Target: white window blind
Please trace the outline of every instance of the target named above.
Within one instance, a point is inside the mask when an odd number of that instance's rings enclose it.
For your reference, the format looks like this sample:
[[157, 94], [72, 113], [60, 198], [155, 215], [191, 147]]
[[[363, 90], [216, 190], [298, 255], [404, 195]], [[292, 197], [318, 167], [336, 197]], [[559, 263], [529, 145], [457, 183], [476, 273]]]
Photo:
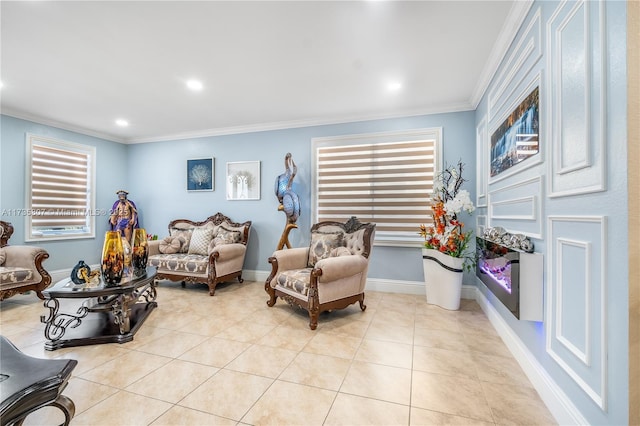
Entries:
[[404, 133], [366, 136], [336, 140], [324, 140], [316, 145], [315, 201], [316, 205], [315, 221], [345, 221], [355, 215], [360, 221], [376, 223], [376, 243], [416, 243], [419, 223], [429, 224], [431, 220], [430, 207], [434, 176], [439, 164], [439, 131], [424, 131], [417, 135]]
[[95, 148], [32, 135], [29, 135], [29, 157], [27, 199], [29, 203], [27, 214], [29, 225], [27, 239], [47, 239], [93, 236], [94, 213], [93, 186]]

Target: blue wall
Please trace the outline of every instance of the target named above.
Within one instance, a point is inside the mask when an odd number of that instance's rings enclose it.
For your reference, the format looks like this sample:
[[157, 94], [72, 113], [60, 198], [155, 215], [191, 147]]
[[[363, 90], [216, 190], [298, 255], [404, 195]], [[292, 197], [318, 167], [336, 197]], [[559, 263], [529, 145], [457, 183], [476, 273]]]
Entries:
[[[467, 165], [468, 179], [475, 175], [475, 136], [473, 111], [309, 127], [182, 140], [130, 145], [128, 149], [128, 167], [135, 175], [128, 184], [130, 196], [139, 206], [142, 225], [150, 232], [163, 236], [168, 234], [167, 225], [172, 219], [181, 218], [201, 220], [219, 211], [237, 221], [251, 220], [253, 224], [245, 266], [249, 270], [270, 271], [268, 260], [278, 243], [285, 224], [285, 215], [277, 210], [278, 202], [274, 192], [274, 179], [284, 171], [284, 155], [290, 151], [298, 168], [294, 186], [300, 198], [302, 208], [297, 230], [291, 231], [290, 240], [293, 247], [308, 244], [308, 231], [311, 226], [311, 138], [433, 127], [443, 127], [444, 162], [455, 163], [461, 158]], [[423, 282], [422, 262], [419, 247], [390, 247], [376, 246], [372, 252], [372, 261], [368, 277], [417, 282]], [[227, 201], [225, 193], [225, 163], [238, 161], [261, 161], [261, 199], [253, 201]], [[186, 192], [186, 159], [215, 157], [215, 190], [211, 192]], [[467, 188], [473, 193], [474, 189], [470, 183]]]
[[539, 376], [552, 378], [546, 400], [559, 404], [569, 403], [563, 409], [576, 414], [560, 420], [580, 423], [620, 425], [628, 423], [628, 257], [626, 163], [626, 2], [560, 2], [542, 1], [535, 2], [476, 111], [479, 156], [490, 144], [490, 136], [514, 107], [537, 85], [540, 89], [540, 153], [490, 180], [486, 188], [478, 187], [477, 194], [487, 194], [488, 206], [476, 210], [476, 218], [485, 218], [487, 226], [501, 226], [511, 232], [528, 234], [535, 244], [535, 251], [544, 255], [544, 322], [519, 321], [477, 280], [479, 288], [505, 324], [517, 345], [524, 345]]
[[[175, 218], [202, 220], [219, 211], [237, 221], [251, 220], [253, 225], [244, 269], [266, 272], [271, 270], [267, 260], [276, 247], [285, 224], [285, 215], [277, 210], [278, 205], [273, 186], [276, 177], [284, 171], [284, 155], [290, 151], [298, 167], [294, 188], [299, 193], [302, 209], [298, 223], [299, 229], [290, 233], [291, 246], [307, 245], [310, 226], [311, 164], [311, 139], [317, 137], [393, 131], [442, 126], [444, 162], [455, 163], [460, 159], [467, 164], [468, 179], [475, 175], [475, 147], [474, 112], [463, 112], [378, 120], [201, 138], [129, 145], [125, 145], [7, 116], [2, 117], [0, 210], [21, 209], [26, 205], [24, 184], [25, 164], [25, 133], [29, 132], [97, 147], [97, 208], [108, 210], [116, 198], [115, 191], [122, 188], [129, 191], [129, 197], [138, 205], [141, 226], [161, 237], [168, 234], [167, 224]], [[368, 277], [416, 283], [423, 282], [422, 262], [419, 247], [389, 247], [375, 246]], [[107, 229], [107, 218], [97, 217], [97, 238], [93, 239], [40, 243], [52, 254], [46, 265], [49, 270], [68, 269], [80, 259], [90, 263], [98, 263], [104, 233]], [[248, 201], [228, 201], [225, 194], [225, 163], [238, 161], [261, 161], [261, 199]], [[186, 192], [186, 159], [213, 157], [215, 166], [214, 192]], [[12, 239], [12, 244], [22, 244], [24, 240], [24, 217], [2, 217], [13, 224], [16, 230]], [[468, 188], [473, 194], [474, 188], [468, 183]]]

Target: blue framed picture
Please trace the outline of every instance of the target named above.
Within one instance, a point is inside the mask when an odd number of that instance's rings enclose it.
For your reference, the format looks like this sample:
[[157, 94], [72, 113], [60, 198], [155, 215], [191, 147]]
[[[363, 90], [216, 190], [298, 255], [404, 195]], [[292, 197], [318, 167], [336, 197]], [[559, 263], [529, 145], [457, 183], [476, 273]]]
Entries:
[[214, 163], [213, 158], [205, 158], [203, 159], [191, 159], [187, 160], [187, 191], [214, 191]]
[[539, 128], [539, 88], [536, 87], [512, 112], [496, 130], [491, 137], [491, 153], [490, 176], [493, 177], [514, 166], [540, 153]]

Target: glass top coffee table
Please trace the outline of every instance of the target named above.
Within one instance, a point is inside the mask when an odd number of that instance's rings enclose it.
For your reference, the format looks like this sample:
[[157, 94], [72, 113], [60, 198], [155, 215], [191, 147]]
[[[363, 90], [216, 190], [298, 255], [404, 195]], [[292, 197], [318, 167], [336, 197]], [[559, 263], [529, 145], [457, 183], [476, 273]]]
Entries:
[[102, 279], [95, 283], [74, 284], [69, 277], [42, 291], [45, 298], [44, 306], [49, 309], [49, 316], [41, 316], [41, 322], [45, 324], [45, 349], [52, 351], [66, 347], [106, 343], [124, 343], [130, 341], [154, 308], [157, 308], [155, 279], [156, 267], [147, 267], [145, 271], [129, 272], [118, 285], [106, 285]]

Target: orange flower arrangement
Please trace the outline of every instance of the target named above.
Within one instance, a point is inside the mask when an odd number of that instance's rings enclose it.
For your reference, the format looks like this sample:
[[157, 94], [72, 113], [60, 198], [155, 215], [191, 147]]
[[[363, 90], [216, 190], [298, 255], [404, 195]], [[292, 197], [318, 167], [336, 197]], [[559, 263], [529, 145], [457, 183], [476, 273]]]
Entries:
[[457, 166], [445, 168], [442, 172], [437, 175], [434, 184], [432, 211], [433, 224], [429, 226], [421, 224], [419, 234], [425, 239], [424, 248], [434, 249], [451, 256], [459, 258], [465, 258], [465, 269], [470, 269], [473, 262], [473, 256], [468, 252], [469, 244], [473, 231], [463, 232], [464, 224], [456, 217], [462, 210], [471, 213], [476, 209], [470, 199], [469, 192], [460, 188], [465, 181], [462, 177], [464, 163], [458, 162]]

